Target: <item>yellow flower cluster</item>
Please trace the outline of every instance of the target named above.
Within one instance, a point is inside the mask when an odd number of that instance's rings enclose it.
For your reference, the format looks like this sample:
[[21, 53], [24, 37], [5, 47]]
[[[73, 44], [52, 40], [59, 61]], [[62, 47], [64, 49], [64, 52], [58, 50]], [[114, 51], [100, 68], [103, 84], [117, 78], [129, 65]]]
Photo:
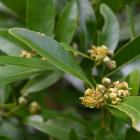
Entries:
[[80, 97], [80, 99], [83, 105], [86, 105], [84, 106], [91, 108], [95, 108], [93, 107], [99, 108], [105, 104], [104, 99], [104, 97], [102, 93], [98, 90], [91, 89], [87, 89], [84, 94], [84, 97]]
[[108, 49], [105, 45], [99, 46], [97, 46], [97, 47], [93, 45], [88, 51], [90, 54], [90, 58], [91, 56], [94, 60], [95, 58], [96, 65], [98, 65], [102, 63], [105, 63], [109, 69], [113, 69], [116, 68], [116, 63], [113, 59], [112, 61], [111, 58], [113, 54], [113, 52]]
[[80, 97], [81, 103], [87, 107], [92, 108], [97, 107], [95, 108], [100, 108], [106, 104], [109, 103], [113, 104], [113, 105], [121, 103], [122, 98], [123, 98], [130, 95], [129, 88], [128, 89], [128, 84], [125, 82], [118, 82], [120, 81], [112, 82], [111, 81], [109, 78], [103, 78], [102, 81], [102, 85], [97, 84], [96, 88], [94, 89], [90, 89], [90, 88], [85, 91], [84, 96], [85, 97]]

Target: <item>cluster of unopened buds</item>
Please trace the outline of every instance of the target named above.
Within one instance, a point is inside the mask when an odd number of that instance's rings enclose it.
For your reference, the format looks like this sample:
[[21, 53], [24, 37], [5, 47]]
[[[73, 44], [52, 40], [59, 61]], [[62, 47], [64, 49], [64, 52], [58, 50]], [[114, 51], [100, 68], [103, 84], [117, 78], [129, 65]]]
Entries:
[[[40, 113], [38, 112], [42, 109], [41, 108], [38, 102], [34, 101], [30, 103], [29, 106], [29, 111], [31, 114], [35, 114]], [[28, 104], [28, 100], [26, 96], [20, 96], [18, 99], [18, 104], [22, 106], [24, 106]]]
[[121, 81], [111, 82], [112, 81], [108, 78], [104, 78], [102, 79], [102, 83], [100, 86], [98, 83], [95, 89], [90, 89], [90, 88], [85, 91], [84, 96], [85, 97], [80, 97], [81, 103], [85, 106], [91, 108], [95, 108], [93, 107], [100, 108], [104, 106], [104, 105], [109, 103], [110, 104], [116, 105], [121, 103], [122, 99], [125, 97], [130, 96], [130, 88], [128, 87], [128, 83], [126, 82], [119, 82]]
[[[36, 52], [34, 51], [29, 52], [25, 50], [22, 50], [20, 56], [21, 57], [27, 58], [31, 58], [36, 55]], [[43, 60], [46, 60], [46, 58], [44, 57], [40, 58]]]
[[105, 45], [99, 46], [97, 46], [97, 47], [93, 45], [88, 51], [90, 53], [90, 57], [91, 57], [95, 60], [96, 64], [96, 65], [100, 65], [102, 63], [106, 64], [106, 65], [109, 69], [113, 69], [116, 68], [116, 61], [115, 61], [111, 59], [113, 55], [113, 52], [106, 47]]
[[31, 58], [37, 54], [33, 51], [29, 52], [25, 50], [22, 50], [20, 56], [21, 57], [27, 58]]

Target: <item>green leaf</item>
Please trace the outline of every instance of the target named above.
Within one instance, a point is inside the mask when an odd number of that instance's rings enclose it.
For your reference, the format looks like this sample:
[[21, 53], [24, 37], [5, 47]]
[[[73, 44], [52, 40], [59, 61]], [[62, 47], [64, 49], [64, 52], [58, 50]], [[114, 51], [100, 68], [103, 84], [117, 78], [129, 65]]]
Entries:
[[130, 88], [132, 88], [130, 91], [132, 96], [138, 95], [140, 84], [140, 72], [137, 70], [135, 70], [131, 72], [126, 79], [128, 83]]
[[128, 15], [128, 20], [130, 28], [131, 39], [132, 39], [136, 36], [134, 23], [133, 16], [131, 9], [127, 4], [127, 8], [126, 6]]
[[46, 60], [42, 60], [38, 58], [29, 58], [31, 59], [19, 57], [9, 56], [0, 56], [0, 64], [5, 65], [11, 65], [22, 66], [32, 68], [36, 68], [44, 70], [52, 70], [56, 69], [55, 67]]
[[101, 139], [108, 140], [115, 140], [115, 136], [110, 132], [112, 131], [110, 131], [106, 128], [100, 128], [97, 132], [96, 136], [96, 140], [103, 140]]
[[1, 0], [5, 5], [16, 13], [16, 15], [20, 16], [22, 19], [25, 17], [26, 1], [27, 0]]
[[111, 118], [113, 118], [112, 123], [113, 127], [114, 125], [113, 131], [113, 135], [114, 135], [116, 140], [127, 140], [125, 139], [127, 128], [128, 130], [128, 125], [125, 124], [124, 121], [120, 121], [120, 120], [113, 117], [111, 115]]
[[69, 140], [80, 140], [76, 133], [74, 129], [73, 128], [70, 132]]
[[85, 0], [77, 0], [78, 6], [78, 14], [79, 18], [78, 35], [77, 37], [79, 41], [79, 46], [81, 50], [86, 51], [87, 51], [88, 48], [91, 47], [92, 44], [95, 43], [96, 31], [95, 32], [96, 28], [95, 23], [96, 18], [95, 15], [94, 10], [90, 2], [91, 1]]
[[[0, 124], [0, 136], [4, 136], [10, 139], [7, 140], [19, 140], [20, 137], [20, 140], [24, 140], [25, 138], [23, 132], [24, 132], [23, 129], [19, 123], [16, 122], [18, 121], [15, 117], [11, 117], [6, 119], [1, 119], [0, 122], [1, 126]], [[4, 140], [5, 139], [0, 139], [0, 140]]]
[[[115, 59], [117, 66], [117, 68], [112, 71], [106, 71], [107, 76], [111, 75], [121, 68], [123, 66], [135, 59], [136, 59], [136, 57], [140, 56], [140, 46], [139, 48], [140, 40], [140, 36], [137, 36], [136, 38], [130, 41], [119, 49], [115, 54], [113, 58], [114, 61]], [[133, 53], [130, 53], [131, 52]]]
[[102, 30], [101, 34], [99, 34], [98, 43], [98, 45], [103, 45], [103, 44], [110, 48], [110, 49], [114, 51], [119, 41], [119, 24], [117, 19], [112, 10], [105, 4], [101, 4], [100, 8], [100, 12], [104, 18], [105, 22], [104, 26]]
[[86, 128], [85, 126], [77, 122], [70, 119], [65, 118], [61, 117], [57, 117], [57, 119], [50, 119], [45, 122], [38, 122], [34, 120], [30, 120], [28, 119], [25, 123], [28, 125], [33, 127], [34, 128], [43, 132], [60, 140], [69, 140], [69, 137], [71, 129], [74, 129], [80, 139], [81, 140], [85, 139], [87, 140], [87, 138], [85, 134]]
[[73, 1], [69, 2], [63, 10], [62, 13], [61, 13], [56, 25], [55, 36], [55, 38], [59, 41], [65, 42], [66, 43], [70, 43], [74, 34], [76, 30], [77, 24], [77, 6], [76, 1], [72, 0]]
[[126, 97], [121, 104], [117, 105], [107, 105], [112, 108], [110, 109], [114, 109], [121, 113], [121, 112], [124, 113], [131, 119], [132, 123], [132, 127], [138, 131], [140, 132], [140, 96], [129, 96], [131, 97]]
[[29, 29], [44, 33], [47, 35], [52, 36], [54, 27], [55, 19], [55, 9], [53, 0], [27, 0], [27, 11], [26, 22], [27, 26]]
[[46, 57], [49, 62], [65, 72], [66, 72], [76, 77], [92, 86], [92, 85], [86, 77], [84, 73], [77, 62], [72, 55], [68, 52], [57, 42], [51, 38], [46, 36], [39, 35], [38, 33], [26, 29], [20, 28], [14, 28], [10, 30], [11, 35], [15, 36], [16, 38], [20, 40], [26, 44], [34, 50], [39, 54], [42, 56]]
[[56, 71], [43, 75], [40, 76], [40, 75], [33, 78], [34, 79], [29, 80], [29, 81], [24, 87], [21, 92], [23, 93], [27, 93], [36, 92], [47, 88], [54, 84], [56, 82], [62, 77], [63, 73], [64, 72], [59, 71]]
[[17, 40], [8, 33], [8, 30], [4, 29], [0, 29], [0, 50], [6, 54], [12, 56], [20, 56], [21, 50], [22, 49], [27, 49], [27, 46], [21, 42]]
[[[125, 21], [123, 21], [122, 25], [121, 23], [120, 36], [120, 40], [123, 40], [121, 41], [126, 40], [130, 39], [130, 27], [127, 20]], [[133, 18], [134, 22], [135, 21], [133, 26], [135, 27], [135, 33], [137, 36], [140, 32], [139, 25], [140, 19], [140, 15], [138, 14], [139, 15], [135, 15]]]
[[19, 66], [1, 66], [0, 69], [0, 85], [6, 84], [12, 82], [26, 78], [34, 74], [41, 72], [43, 70], [30, 68]]

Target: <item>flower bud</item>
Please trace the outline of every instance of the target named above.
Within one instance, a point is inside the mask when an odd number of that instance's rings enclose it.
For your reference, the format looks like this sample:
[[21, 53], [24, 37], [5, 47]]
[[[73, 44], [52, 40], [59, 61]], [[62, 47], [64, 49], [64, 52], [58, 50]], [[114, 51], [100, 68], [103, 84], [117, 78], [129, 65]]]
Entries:
[[39, 35], [44, 36], [45, 36], [45, 34], [40, 32], [38, 32]]
[[113, 101], [112, 99], [111, 104], [115, 105], [119, 103], [118, 102], [114, 100]]
[[31, 114], [35, 114], [39, 112], [40, 110], [40, 105], [36, 102], [35, 101], [31, 103], [29, 107], [29, 110]]
[[109, 94], [109, 96], [112, 100], [113, 99], [117, 97], [116, 93], [112, 92]]
[[32, 55], [29, 51], [26, 55], [26, 58], [32, 58]]
[[124, 94], [122, 95], [126, 96], [129, 96], [130, 94], [128, 90], [124, 90]]
[[114, 51], [110, 50], [109, 49], [108, 54], [111, 58], [113, 56], [113, 52]]
[[115, 101], [119, 103], [121, 100], [121, 98], [117, 97], [116, 96]]
[[120, 83], [121, 82], [117, 81], [113, 83], [114, 87], [118, 86]]
[[26, 50], [22, 50], [20, 56], [21, 57], [25, 57], [26, 56], [28, 52]]
[[105, 93], [104, 96], [105, 99], [108, 99], [109, 98], [109, 94], [107, 93]]
[[46, 60], [46, 57], [43, 57], [40, 59], [45, 60]]
[[121, 89], [127, 90], [128, 88], [128, 83], [126, 82], [121, 82], [119, 86]]
[[117, 94], [119, 97], [123, 97], [124, 95], [124, 91], [123, 90], [119, 90], [118, 89]]
[[102, 91], [100, 92], [105, 92], [106, 90], [105, 86], [98, 84], [97, 83], [96, 90]]
[[112, 60], [106, 63], [108, 68], [111, 69], [115, 69], [116, 67], [116, 61]]
[[115, 92], [116, 93], [117, 92], [116, 88], [109, 88], [108, 91], [111, 92]]
[[20, 105], [26, 105], [28, 101], [27, 100], [24, 96], [20, 96], [22, 97], [19, 97], [18, 102]]
[[88, 88], [88, 89], [83, 93], [87, 96], [93, 93], [94, 92], [93, 89]]
[[102, 80], [102, 84], [107, 87], [108, 86], [111, 84], [111, 80], [108, 78], [103, 78]]
[[106, 56], [103, 60], [104, 63], [109, 63], [111, 61], [110, 58]]

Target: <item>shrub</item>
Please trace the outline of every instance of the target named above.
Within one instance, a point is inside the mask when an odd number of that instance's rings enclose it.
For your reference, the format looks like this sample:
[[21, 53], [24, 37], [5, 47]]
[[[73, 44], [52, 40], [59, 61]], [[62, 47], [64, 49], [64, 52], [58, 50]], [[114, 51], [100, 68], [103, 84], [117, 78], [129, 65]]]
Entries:
[[140, 99], [139, 95], [140, 77], [140, 60], [140, 54], [139, 17], [139, 1], [126, 1], [120, 0], [116, 1], [94, 0], [30, 0], [1, 0], [0, 15], [0, 79], [0, 140], [92, 140], [138, 140], [140, 137]]

